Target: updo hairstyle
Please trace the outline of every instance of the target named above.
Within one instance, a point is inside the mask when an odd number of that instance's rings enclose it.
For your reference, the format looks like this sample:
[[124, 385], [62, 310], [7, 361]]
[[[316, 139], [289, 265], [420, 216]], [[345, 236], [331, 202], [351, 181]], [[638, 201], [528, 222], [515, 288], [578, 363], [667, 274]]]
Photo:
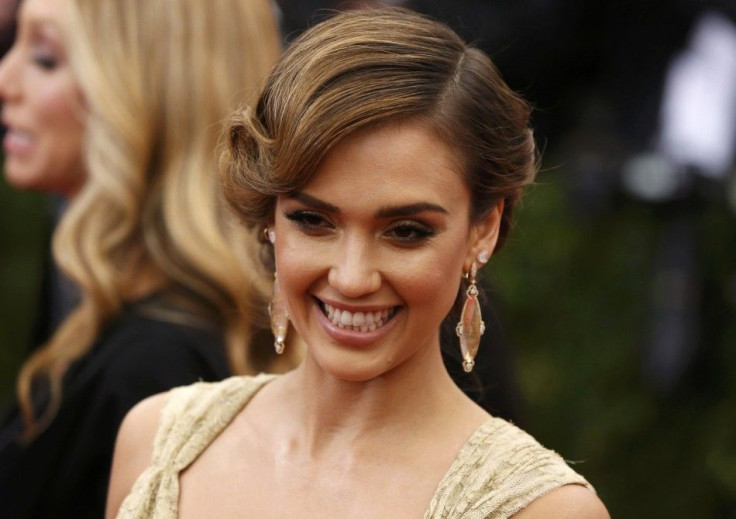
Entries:
[[503, 243], [510, 228], [513, 209], [524, 187], [533, 181], [538, 166], [533, 135], [529, 127], [530, 107], [506, 85], [488, 55], [464, 42], [447, 26], [404, 8], [384, 8], [344, 12], [310, 28], [292, 43], [270, 75], [254, 111], [246, 109], [234, 115], [224, 137], [221, 166], [226, 197], [237, 215], [249, 226], [264, 226], [272, 222], [276, 197], [300, 191], [308, 183], [328, 152], [347, 136], [387, 122], [419, 121], [453, 150], [471, 191], [470, 221], [482, 220], [501, 198], [504, 206], [497, 250]]

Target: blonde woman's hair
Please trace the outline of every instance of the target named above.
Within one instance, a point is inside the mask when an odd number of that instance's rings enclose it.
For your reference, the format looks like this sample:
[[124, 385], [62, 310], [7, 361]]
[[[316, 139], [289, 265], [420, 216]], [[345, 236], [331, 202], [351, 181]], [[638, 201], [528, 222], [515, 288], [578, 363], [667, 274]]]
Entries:
[[[150, 274], [167, 294], [174, 294], [173, 305], [161, 310], [163, 318], [191, 321], [196, 315], [224, 329], [228, 360], [233, 373], [245, 373], [260, 369], [279, 369], [266, 354], [247, 349], [255, 330], [263, 323], [264, 296], [245, 231], [236, 228], [223, 210], [214, 154], [222, 120], [236, 107], [255, 100], [262, 80], [280, 54], [280, 38], [268, 0], [69, 0], [67, 36], [69, 58], [86, 104], [86, 182], [63, 218], [53, 241], [54, 257], [62, 269], [82, 290], [81, 302], [50, 340], [23, 365], [18, 382], [18, 395], [29, 439], [45, 426], [57, 413], [62, 397], [62, 378], [69, 365], [89, 351], [108, 323], [120, 313], [124, 304], [139, 299], [135, 280]], [[51, 398], [43, 409], [35, 409], [31, 397], [36, 382], [48, 382]]]

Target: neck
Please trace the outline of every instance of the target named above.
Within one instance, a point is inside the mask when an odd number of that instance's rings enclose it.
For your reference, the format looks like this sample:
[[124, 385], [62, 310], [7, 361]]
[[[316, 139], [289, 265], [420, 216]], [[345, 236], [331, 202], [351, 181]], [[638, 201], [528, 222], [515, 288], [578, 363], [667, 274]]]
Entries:
[[290, 377], [294, 396], [294, 417], [299, 425], [301, 440], [312, 455], [335, 448], [355, 450], [365, 443], [411, 441], [411, 434], [419, 426], [435, 427], [460, 409], [477, 408], [456, 386], [447, 373], [438, 346], [416, 354], [421, 356], [371, 380], [358, 382], [341, 380], [327, 373], [308, 355], [304, 362]]

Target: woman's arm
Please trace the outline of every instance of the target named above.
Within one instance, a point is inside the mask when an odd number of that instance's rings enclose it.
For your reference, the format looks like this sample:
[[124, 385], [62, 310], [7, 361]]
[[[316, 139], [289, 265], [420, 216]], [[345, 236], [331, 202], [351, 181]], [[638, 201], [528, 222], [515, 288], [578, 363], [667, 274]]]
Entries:
[[137, 404], [126, 416], [121, 425], [116, 441], [105, 515], [107, 519], [113, 519], [117, 514], [121, 504], [130, 491], [136, 480], [151, 463], [155, 435], [158, 427], [160, 414], [168, 398], [168, 393], [162, 393], [148, 398]]

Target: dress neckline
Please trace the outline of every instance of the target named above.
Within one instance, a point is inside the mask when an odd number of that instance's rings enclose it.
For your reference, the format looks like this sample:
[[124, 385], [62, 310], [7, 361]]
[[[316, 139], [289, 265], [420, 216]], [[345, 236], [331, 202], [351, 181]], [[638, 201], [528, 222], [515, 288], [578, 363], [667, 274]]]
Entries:
[[[493, 430], [497, 429], [500, 419], [489, 415], [486, 419], [481, 422], [469, 435], [457, 451], [451, 463], [438, 482], [423, 515], [423, 519], [430, 519], [432, 511], [433, 504], [441, 490], [450, 484], [455, 474], [466, 465], [466, 459], [473, 456], [480, 439], [488, 436]], [[227, 419], [222, 421], [219, 432], [223, 432], [256, 395], [262, 389], [268, 384], [281, 376], [279, 375], [262, 373], [255, 376], [246, 376], [236, 377], [248, 388], [245, 392], [247, 396]]]

